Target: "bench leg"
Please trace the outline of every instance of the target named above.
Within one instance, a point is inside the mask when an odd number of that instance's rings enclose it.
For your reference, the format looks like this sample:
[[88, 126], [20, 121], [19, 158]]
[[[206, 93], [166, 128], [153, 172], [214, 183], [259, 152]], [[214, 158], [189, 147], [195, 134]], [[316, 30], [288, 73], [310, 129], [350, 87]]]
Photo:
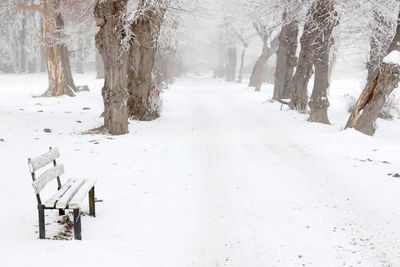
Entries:
[[89, 192], [89, 215], [95, 217], [95, 187], [93, 187]]
[[59, 209], [59, 216], [61, 216], [65, 215], [65, 210], [61, 209]]
[[38, 207], [38, 211], [39, 227], [39, 237], [40, 239], [44, 239], [46, 238], [45, 229], [45, 212], [43, 208], [42, 207]]
[[90, 188], [89, 195], [89, 215], [95, 217], [96, 217], [96, 207], [94, 193], [94, 185], [91, 190]]
[[77, 240], [82, 240], [81, 233], [81, 220], [80, 211], [79, 209], [75, 209], [73, 210], [74, 224], [74, 239]]

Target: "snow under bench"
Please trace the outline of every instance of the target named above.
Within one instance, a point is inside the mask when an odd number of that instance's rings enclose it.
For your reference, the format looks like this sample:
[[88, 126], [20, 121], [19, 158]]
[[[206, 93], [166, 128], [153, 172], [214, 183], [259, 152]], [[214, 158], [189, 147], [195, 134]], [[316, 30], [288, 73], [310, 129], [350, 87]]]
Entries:
[[[81, 180], [75, 179], [69, 179], [62, 186], [60, 177], [64, 172], [63, 164], [57, 165], [56, 160], [60, 155], [59, 148], [50, 148], [50, 151], [40, 156], [33, 159], [28, 159], [29, 170], [31, 174], [33, 182], [32, 183], [38, 204], [39, 226], [39, 239], [46, 239], [45, 226], [45, 210], [48, 209], [52, 210], [56, 209], [59, 211], [59, 215], [65, 215], [65, 209], [73, 209], [74, 235], [75, 240], [82, 240], [81, 231], [81, 217], [80, 206], [87, 194], [89, 197], [89, 215], [95, 217], [95, 185], [97, 181], [93, 179], [85, 179]], [[58, 190], [48, 200], [43, 203], [40, 196], [40, 192], [45, 188], [47, 184], [55, 179], [57, 180]], [[38, 177], [36, 177], [35, 172], [40, 169], [46, 166], [52, 162], [52, 166]]]

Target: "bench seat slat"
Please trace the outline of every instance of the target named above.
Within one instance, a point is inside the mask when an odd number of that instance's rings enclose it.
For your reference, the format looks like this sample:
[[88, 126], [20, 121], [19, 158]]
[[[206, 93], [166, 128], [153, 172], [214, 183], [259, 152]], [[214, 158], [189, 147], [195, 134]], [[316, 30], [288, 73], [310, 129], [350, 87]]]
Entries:
[[76, 181], [75, 179], [68, 179], [66, 183], [58, 190], [56, 194], [54, 194], [51, 198], [47, 200], [44, 204], [46, 208], [55, 208], [56, 203], [70, 188]]
[[56, 208], [61, 209], [65, 209], [70, 201], [74, 196], [78, 190], [83, 184], [86, 181], [84, 180], [78, 180], [78, 181], [74, 183], [64, 195], [58, 200], [56, 204]]
[[64, 173], [64, 168], [62, 164], [61, 164], [51, 168], [38, 177], [32, 184], [35, 192], [37, 194], [45, 187], [47, 183], [60, 176]]
[[52, 162], [54, 160], [60, 156], [59, 149], [55, 147], [56, 148], [51, 148], [50, 151], [44, 154], [33, 159], [28, 162], [30, 172], [32, 173], [41, 168]]
[[71, 200], [68, 205], [68, 208], [73, 209], [79, 208], [79, 207], [83, 200], [87, 195], [89, 191], [93, 188], [97, 181], [96, 179], [87, 179], [84, 184], [80, 187], [78, 191]]

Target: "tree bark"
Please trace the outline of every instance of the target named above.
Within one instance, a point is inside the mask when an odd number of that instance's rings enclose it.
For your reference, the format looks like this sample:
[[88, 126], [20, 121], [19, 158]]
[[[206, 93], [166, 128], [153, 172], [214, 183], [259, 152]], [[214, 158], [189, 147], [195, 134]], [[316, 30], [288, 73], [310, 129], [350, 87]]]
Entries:
[[312, 44], [315, 38], [316, 32], [313, 28], [313, 19], [312, 15], [315, 11], [315, 4], [310, 9], [307, 16], [307, 20], [304, 26], [303, 33], [300, 40], [301, 48], [298, 60], [296, 71], [290, 83], [291, 99], [290, 108], [298, 111], [302, 113], [306, 112], [307, 105], [308, 101], [308, 84], [311, 77], [313, 73], [312, 52]]
[[316, 11], [313, 17], [314, 19], [317, 34], [312, 46], [313, 50], [313, 61], [315, 68], [315, 74], [313, 90], [309, 104], [310, 108], [310, 114], [309, 121], [327, 124], [330, 124], [327, 112], [329, 106], [329, 102], [327, 94], [329, 87], [329, 71], [330, 49], [333, 43], [333, 38], [332, 36], [334, 27], [338, 24], [337, 14], [334, 8], [334, 0], [318, 0], [316, 7]]
[[44, 18], [42, 21], [43, 41], [43, 50], [45, 55], [47, 67], [49, 83], [49, 88], [42, 96], [56, 96], [65, 95], [74, 96], [74, 91], [76, 90], [71, 70], [68, 48], [60, 42], [61, 36], [60, 32], [64, 27], [64, 23], [61, 14], [57, 13], [59, 2], [55, 0], [41, 0], [41, 6]]
[[152, 73], [157, 45], [156, 45], [164, 15], [166, 10], [162, 10], [158, 12], [150, 9], [145, 12], [148, 13], [132, 23], [132, 31], [135, 35], [135, 39], [129, 53], [128, 72], [128, 83], [129, 101], [128, 99], [129, 116], [134, 119], [146, 121], [155, 119], [159, 117], [159, 110], [153, 108], [150, 97], [150, 93], [152, 78]]
[[329, 101], [327, 95], [327, 91], [329, 87], [329, 53], [324, 53], [318, 56], [318, 60], [315, 61], [315, 74], [313, 91], [310, 100], [309, 104], [310, 108], [310, 114], [309, 121], [322, 123], [326, 124], [330, 124], [328, 117], [327, 110], [329, 106]]
[[365, 134], [372, 136], [376, 130], [375, 122], [381, 112], [382, 111], [388, 97], [398, 85], [400, 81], [400, 66], [392, 64], [383, 63], [383, 71], [371, 82], [366, 86], [357, 102], [356, 106], [347, 123], [345, 128], [353, 128]]
[[128, 96], [127, 81], [127, 53], [123, 48], [121, 42], [124, 32], [122, 24], [119, 17], [121, 13], [125, 10], [128, 0], [121, 0], [117, 1], [111, 0], [98, 0], [94, 9], [94, 14], [96, 21], [96, 25], [100, 28], [96, 36], [96, 46], [103, 59], [105, 77], [104, 86], [102, 90], [102, 94], [104, 103], [104, 125], [110, 134], [118, 135], [128, 133], [128, 115], [127, 100]]
[[281, 32], [279, 36], [279, 47], [277, 51], [277, 55], [275, 77], [273, 99], [287, 99], [291, 97], [290, 89], [290, 85], [297, 62], [296, 53], [297, 49], [298, 35], [299, 30], [298, 27], [298, 23], [293, 21], [291, 22], [287, 21], [287, 15], [285, 12], [283, 15], [283, 26]]

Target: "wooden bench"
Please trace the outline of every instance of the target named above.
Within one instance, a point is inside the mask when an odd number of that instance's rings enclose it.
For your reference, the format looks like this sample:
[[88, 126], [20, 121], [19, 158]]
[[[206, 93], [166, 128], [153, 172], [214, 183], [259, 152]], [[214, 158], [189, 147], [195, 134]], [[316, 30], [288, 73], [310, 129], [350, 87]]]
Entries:
[[[65, 215], [65, 209], [73, 209], [74, 229], [74, 237], [77, 241], [82, 239], [81, 232], [81, 219], [80, 206], [87, 193], [89, 196], [89, 214], [95, 218], [95, 186], [96, 180], [84, 179], [86, 180], [71, 179], [67, 180], [62, 186], [60, 177], [64, 172], [63, 164], [57, 165], [56, 160], [60, 155], [58, 148], [50, 148], [50, 151], [40, 156], [33, 159], [28, 159], [29, 170], [31, 174], [33, 182], [32, 184], [35, 192], [38, 204], [39, 226], [39, 239], [45, 239], [45, 210], [52, 210], [56, 209], [59, 211], [59, 215]], [[43, 203], [40, 196], [40, 192], [50, 181], [57, 179], [57, 192], [46, 201]], [[46, 166], [51, 163], [51, 167], [40, 175], [39, 177], [36, 177], [35, 172], [40, 169]]]

